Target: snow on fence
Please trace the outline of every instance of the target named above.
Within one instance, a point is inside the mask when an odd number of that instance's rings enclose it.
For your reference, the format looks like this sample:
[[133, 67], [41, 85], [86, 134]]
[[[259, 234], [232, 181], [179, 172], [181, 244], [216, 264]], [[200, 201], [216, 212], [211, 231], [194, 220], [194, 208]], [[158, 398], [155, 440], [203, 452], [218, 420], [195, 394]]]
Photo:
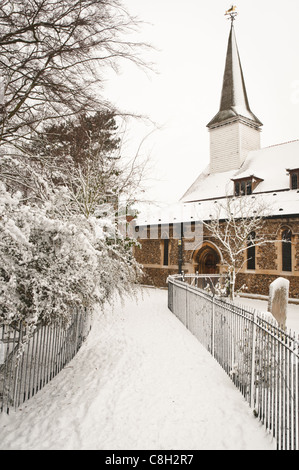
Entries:
[[60, 372], [79, 350], [90, 329], [89, 317], [87, 313], [78, 312], [73, 315], [71, 323], [65, 328], [61, 325], [39, 325], [27, 342], [26, 337], [27, 332], [21, 321], [11, 325], [0, 324], [0, 411], [9, 413], [9, 408], [15, 408], [35, 394]]
[[278, 326], [276, 322], [271, 320], [268, 316], [236, 306], [230, 302], [209, 294], [195, 286], [190, 284], [191, 279], [184, 279], [179, 276], [169, 276], [168, 281], [168, 307], [197, 338], [219, 363], [230, 377], [253, 409], [255, 416], [261, 420], [265, 427], [275, 438], [278, 450], [299, 450], [298, 436], [299, 376], [299, 345], [298, 338]]

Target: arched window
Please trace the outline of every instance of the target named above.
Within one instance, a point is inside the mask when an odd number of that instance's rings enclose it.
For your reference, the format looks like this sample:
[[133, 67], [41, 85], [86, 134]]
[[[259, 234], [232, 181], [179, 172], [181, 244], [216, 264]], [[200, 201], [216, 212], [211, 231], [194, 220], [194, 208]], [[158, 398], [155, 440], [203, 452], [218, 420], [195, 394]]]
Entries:
[[292, 233], [290, 229], [285, 229], [282, 233], [282, 270], [285, 271], [292, 271], [292, 248], [291, 241]]
[[247, 242], [247, 269], [254, 270], [255, 270], [255, 266], [256, 262], [255, 257], [256, 259], [255, 247], [254, 243], [255, 237], [255, 232], [251, 232], [248, 237]]

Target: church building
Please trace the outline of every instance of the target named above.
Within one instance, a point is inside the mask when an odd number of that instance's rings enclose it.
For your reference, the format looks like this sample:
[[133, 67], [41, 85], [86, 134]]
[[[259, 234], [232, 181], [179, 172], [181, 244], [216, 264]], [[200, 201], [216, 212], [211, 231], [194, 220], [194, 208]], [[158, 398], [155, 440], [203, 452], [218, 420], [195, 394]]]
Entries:
[[[219, 111], [207, 124], [210, 140], [210, 163], [184, 194], [176, 206], [169, 208], [164, 214], [160, 213], [147, 217], [141, 214], [136, 221], [135, 232], [141, 247], [135, 249], [135, 256], [144, 269], [144, 283], [157, 286], [166, 286], [168, 275], [179, 273], [221, 274], [227, 271], [223, 250], [205, 227], [218, 205], [224, 205], [225, 201], [240, 201], [248, 206], [261, 199], [268, 210], [264, 218], [263, 235], [272, 242], [259, 246], [248, 246], [244, 250], [242, 263], [237, 275], [237, 288], [245, 284], [248, 293], [268, 295], [270, 283], [278, 277], [284, 277], [290, 281], [290, 298], [299, 298], [299, 140], [261, 148], [260, 137], [263, 124], [250, 108], [237, 45], [232, 17], [231, 26], [228, 43]], [[226, 216], [222, 216], [221, 223], [225, 224]]]

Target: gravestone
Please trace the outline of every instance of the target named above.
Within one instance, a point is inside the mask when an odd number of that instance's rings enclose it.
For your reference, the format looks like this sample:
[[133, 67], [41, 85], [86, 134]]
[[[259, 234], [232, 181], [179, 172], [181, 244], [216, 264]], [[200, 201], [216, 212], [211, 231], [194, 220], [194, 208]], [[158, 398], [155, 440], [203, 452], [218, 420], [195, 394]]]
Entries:
[[269, 292], [268, 309], [277, 321], [279, 325], [284, 328], [286, 327], [287, 312], [289, 293], [289, 282], [286, 278], [279, 277], [270, 284]]

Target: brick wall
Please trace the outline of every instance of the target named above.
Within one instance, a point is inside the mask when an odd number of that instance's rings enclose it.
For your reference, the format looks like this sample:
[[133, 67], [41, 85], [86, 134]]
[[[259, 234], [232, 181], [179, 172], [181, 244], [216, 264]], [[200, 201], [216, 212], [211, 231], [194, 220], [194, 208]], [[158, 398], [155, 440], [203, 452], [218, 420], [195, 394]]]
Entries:
[[[240, 292], [264, 295], [269, 296], [269, 287], [272, 282], [277, 279], [278, 275], [262, 274], [258, 274], [240, 273], [237, 275], [236, 286], [236, 290], [240, 289], [244, 284], [248, 287]], [[299, 299], [299, 277], [295, 276], [281, 275], [290, 281], [290, 286], [289, 297], [292, 298]]]
[[151, 286], [162, 287], [166, 287], [167, 285], [167, 278], [169, 275], [173, 275], [178, 273], [178, 270], [174, 269], [160, 268], [148, 267], [144, 267], [143, 272], [144, 270], [144, 275], [141, 281], [142, 284]]
[[137, 261], [141, 264], [161, 264], [161, 244], [160, 240], [155, 239], [151, 240], [140, 240], [141, 247], [135, 247], [134, 255]]
[[[256, 248], [256, 271], [251, 271], [247, 270], [247, 264], [243, 263], [244, 259], [240, 260], [240, 266], [244, 264], [240, 272], [237, 277], [237, 289], [245, 283], [247, 286], [247, 292], [257, 294], [268, 295], [270, 283], [279, 276], [284, 277], [290, 280], [290, 297], [299, 298], [299, 219], [280, 218], [278, 219], [268, 219], [263, 229], [266, 238], [272, 242]], [[166, 280], [169, 275], [178, 273], [179, 251], [177, 238], [172, 238], [173, 234], [172, 226], [169, 232], [169, 266], [163, 266], [163, 242], [161, 239], [161, 230], [157, 232], [159, 238], [140, 240], [141, 248], [136, 248], [134, 253], [138, 262], [144, 266], [144, 274], [143, 283], [161, 287], [166, 286]], [[287, 227], [291, 228], [293, 235], [293, 249], [292, 272], [286, 273], [282, 272], [282, 244], [276, 241], [280, 239], [283, 227]], [[186, 238], [183, 242], [183, 269], [185, 273], [190, 272], [194, 272], [194, 268], [192, 256], [194, 256], [194, 249], [189, 249], [190, 242], [191, 238]], [[204, 241], [209, 241], [217, 245], [217, 240], [212, 238], [206, 230], [204, 230]]]

